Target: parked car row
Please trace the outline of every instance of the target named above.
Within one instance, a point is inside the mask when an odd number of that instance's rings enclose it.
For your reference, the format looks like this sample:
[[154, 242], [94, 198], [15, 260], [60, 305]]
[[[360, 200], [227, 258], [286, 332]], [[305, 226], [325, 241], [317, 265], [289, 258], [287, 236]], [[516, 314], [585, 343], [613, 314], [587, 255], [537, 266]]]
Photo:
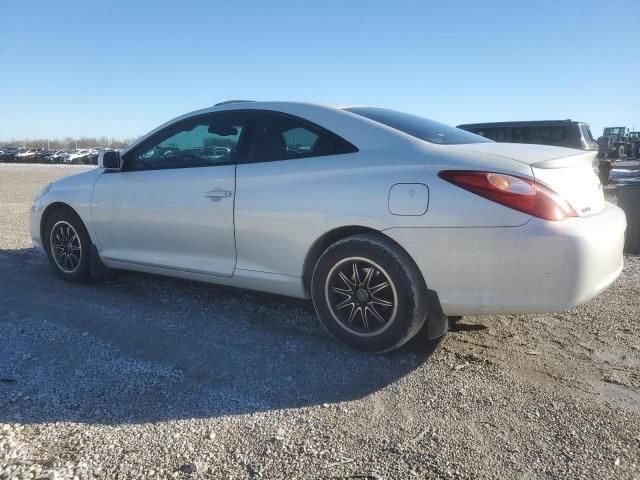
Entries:
[[62, 150], [35, 148], [14, 147], [0, 148], [0, 162], [31, 163], [79, 164], [90, 164], [97, 165], [99, 150], [98, 148]]

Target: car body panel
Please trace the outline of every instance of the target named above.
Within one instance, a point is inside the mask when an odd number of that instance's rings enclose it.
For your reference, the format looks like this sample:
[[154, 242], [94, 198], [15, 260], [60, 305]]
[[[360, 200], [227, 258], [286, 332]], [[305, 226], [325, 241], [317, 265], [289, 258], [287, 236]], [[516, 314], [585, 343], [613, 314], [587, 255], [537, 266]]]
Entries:
[[[94, 186], [91, 210], [98, 248], [102, 257], [106, 259], [215, 275], [231, 276], [235, 267], [235, 247], [233, 223], [233, 207], [235, 188], [235, 165], [222, 165], [213, 167], [104, 173], [100, 175]], [[226, 195], [208, 197], [217, 190]]]
[[600, 214], [583, 218], [571, 218], [562, 222], [551, 222], [534, 218], [524, 226], [505, 228], [403, 228], [387, 230], [383, 232], [403, 246], [413, 258], [423, 274], [428, 287], [437, 292], [444, 313], [448, 315], [536, 313], [563, 311], [589, 300], [615, 280], [622, 270], [624, 235], [626, 224], [625, 212], [609, 202]]
[[102, 173], [102, 169], [93, 169], [64, 177], [52, 183], [51, 189], [44, 195], [33, 203], [30, 214], [30, 226], [32, 241], [35, 246], [42, 247], [41, 231], [42, 215], [48, 206], [58, 203], [67, 205], [77, 213], [83, 222], [93, 243], [97, 242], [91, 215], [91, 197], [94, 184]]

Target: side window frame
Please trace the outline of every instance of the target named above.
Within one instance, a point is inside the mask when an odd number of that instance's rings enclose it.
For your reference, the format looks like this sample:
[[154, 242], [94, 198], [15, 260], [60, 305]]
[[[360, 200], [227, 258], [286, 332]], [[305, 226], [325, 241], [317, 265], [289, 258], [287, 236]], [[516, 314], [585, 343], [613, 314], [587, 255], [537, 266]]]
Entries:
[[[188, 168], [203, 168], [239, 164], [247, 154], [251, 137], [250, 132], [253, 120], [253, 116], [251, 112], [244, 110], [225, 110], [227, 111], [211, 112], [193, 116], [177, 121], [155, 133], [138, 145], [124, 155], [122, 159], [122, 172], [140, 172], [183, 169]], [[153, 146], [174, 134], [179, 132], [180, 128], [186, 124], [192, 123], [196, 123], [200, 120], [222, 116], [228, 113], [239, 113], [247, 116], [246, 123], [240, 134], [237, 145], [237, 154], [233, 162], [225, 162], [213, 163], [206, 165], [188, 165], [176, 167], [157, 168], [134, 170], [130, 168], [132, 158], [139, 153]]]
[[[249, 124], [247, 139], [245, 145], [244, 155], [238, 159], [238, 164], [264, 163], [312, 158], [327, 156], [351, 154], [360, 151], [357, 147], [342, 137], [329, 130], [301, 117], [283, 112], [268, 110], [253, 110], [251, 120]], [[285, 158], [264, 160], [252, 158], [257, 125], [262, 116], [278, 116], [296, 122], [301, 127], [307, 129], [311, 132], [319, 136], [325, 136], [336, 142], [340, 147], [340, 151], [336, 153], [329, 153], [317, 154], [313, 153], [292, 155]]]

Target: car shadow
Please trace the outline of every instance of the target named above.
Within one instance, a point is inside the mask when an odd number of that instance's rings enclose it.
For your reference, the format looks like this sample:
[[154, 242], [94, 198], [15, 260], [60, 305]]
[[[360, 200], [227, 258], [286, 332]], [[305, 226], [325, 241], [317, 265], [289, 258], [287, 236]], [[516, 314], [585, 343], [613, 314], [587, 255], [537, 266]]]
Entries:
[[304, 407], [358, 399], [387, 386], [425, 364], [438, 345], [422, 332], [402, 350], [386, 355], [369, 355], [346, 348], [329, 337], [317, 320], [311, 302], [237, 289], [135, 273], [122, 273], [112, 280], [79, 285], [67, 283], [55, 276], [44, 255], [32, 249], [0, 250], [0, 422], [37, 422], [70, 421], [113, 424], [192, 418], [205, 418], [278, 409]]

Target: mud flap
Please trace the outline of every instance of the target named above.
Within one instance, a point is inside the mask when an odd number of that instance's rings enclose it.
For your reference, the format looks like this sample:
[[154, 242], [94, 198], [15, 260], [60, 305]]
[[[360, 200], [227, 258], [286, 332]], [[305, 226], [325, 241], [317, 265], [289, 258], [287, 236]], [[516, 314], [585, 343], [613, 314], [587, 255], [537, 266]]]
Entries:
[[115, 275], [115, 271], [105, 266], [101, 260], [98, 253], [97, 249], [95, 245], [91, 244], [90, 249], [90, 274], [93, 279], [98, 280], [105, 280], [112, 279]]
[[434, 340], [443, 336], [448, 331], [448, 318], [443, 312], [436, 292], [428, 289], [429, 311], [426, 322], [427, 326], [427, 335], [430, 340]]

